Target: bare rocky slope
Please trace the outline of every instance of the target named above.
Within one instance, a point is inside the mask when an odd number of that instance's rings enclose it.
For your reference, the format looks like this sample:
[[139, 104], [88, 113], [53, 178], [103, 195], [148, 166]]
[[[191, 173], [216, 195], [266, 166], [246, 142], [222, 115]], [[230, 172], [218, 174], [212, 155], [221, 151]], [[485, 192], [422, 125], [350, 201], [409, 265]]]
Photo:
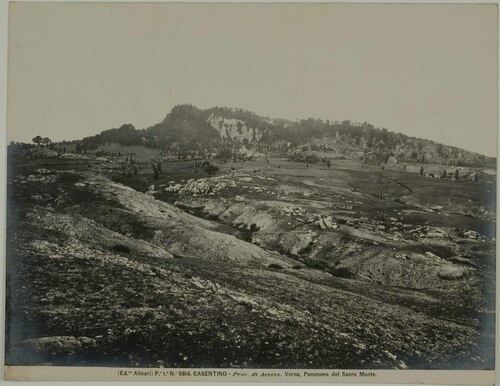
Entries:
[[[39, 170], [30, 175], [18, 176], [9, 182], [7, 315], [8, 319], [6, 364], [44, 364], [194, 367], [343, 368], [492, 368], [494, 362], [491, 288], [486, 288], [487, 259], [473, 253], [478, 244], [495, 243], [475, 233], [465, 234], [441, 227], [406, 227], [397, 219], [367, 219], [323, 215], [307, 189], [300, 206], [220, 192], [217, 200], [203, 198], [212, 191], [181, 194], [169, 191], [178, 207], [90, 172]], [[249, 184], [264, 177], [257, 189], [272, 190], [272, 177], [240, 175]], [[352, 203], [341, 197], [336, 205], [352, 206], [368, 197], [344, 188], [352, 193]]]

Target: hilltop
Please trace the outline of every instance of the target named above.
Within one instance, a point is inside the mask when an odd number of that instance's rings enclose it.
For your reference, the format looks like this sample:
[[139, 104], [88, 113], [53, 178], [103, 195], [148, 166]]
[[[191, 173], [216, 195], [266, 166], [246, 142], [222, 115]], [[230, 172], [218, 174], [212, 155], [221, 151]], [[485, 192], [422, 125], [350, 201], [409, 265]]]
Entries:
[[106, 143], [113, 142], [128, 146], [133, 145], [143, 145], [183, 157], [187, 155], [204, 157], [209, 154], [216, 154], [222, 158], [224, 153], [228, 159], [235, 154], [264, 154], [293, 157], [299, 154], [320, 154], [323, 158], [338, 159], [348, 158], [377, 162], [400, 162], [442, 164], [461, 166], [492, 166], [497, 162], [494, 158], [424, 139], [411, 137], [382, 128], [378, 128], [367, 122], [333, 121], [309, 118], [295, 121], [260, 116], [247, 110], [223, 107], [214, 107], [203, 110], [191, 105], [179, 105], [174, 107], [161, 122], [145, 129], [137, 129], [130, 124], [104, 131], [100, 134], [82, 139], [82, 147], [91, 149]]

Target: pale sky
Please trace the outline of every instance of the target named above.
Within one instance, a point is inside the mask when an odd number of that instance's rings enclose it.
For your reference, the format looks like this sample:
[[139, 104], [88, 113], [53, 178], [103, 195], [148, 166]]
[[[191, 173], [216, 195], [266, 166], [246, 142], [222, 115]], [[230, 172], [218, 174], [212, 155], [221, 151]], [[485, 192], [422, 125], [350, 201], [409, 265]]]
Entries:
[[144, 128], [161, 121], [174, 105], [188, 103], [204, 108], [215, 106], [241, 107], [266, 116], [293, 119], [310, 117], [335, 120], [368, 121], [376, 126], [418, 137], [426, 138], [489, 155], [496, 155], [497, 111], [497, 5], [311, 4], [219, 4], [27, 3], [10, 3], [9, 19], [8, 140], [29, 141], [38, 134], [56, 140], [82, 138], [125, 123]]

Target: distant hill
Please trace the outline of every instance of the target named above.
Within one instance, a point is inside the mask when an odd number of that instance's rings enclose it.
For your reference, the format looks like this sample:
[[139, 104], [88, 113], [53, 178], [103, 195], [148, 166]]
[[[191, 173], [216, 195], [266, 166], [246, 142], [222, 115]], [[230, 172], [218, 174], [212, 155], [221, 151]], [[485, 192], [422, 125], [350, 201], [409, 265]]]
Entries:
[[84, 146], [90, 147], [108, 142], [117, 142], [123, 145], [133, 145], [140, 144], [165, 150], [206, 153], [215, 148], [250, 149], [277, 155], [289, 155], [299, 152], [314, 151], [339, 154], [348, 158], [359, 157], [380, 162], [387, 162], [391, 156], [400, 161], [424, 163], [439, 163], [459, 165], [495, 165], [495, 158], [427, 140], [389, 131], [384, 128], [378, 128], [367, 122], [355, 123], [348, 120], [334, 122], [311, 118], [295, 121], [263, 117], [247, 110], [223, 107], [214, 107], [203, 110], [191, 105], [178, 105], [173, 108], [163, 121], [150, 127], [139, 130], [129, 123], [118, 128], [106, 130], [95, 136], [84, 138], [82, 142]]

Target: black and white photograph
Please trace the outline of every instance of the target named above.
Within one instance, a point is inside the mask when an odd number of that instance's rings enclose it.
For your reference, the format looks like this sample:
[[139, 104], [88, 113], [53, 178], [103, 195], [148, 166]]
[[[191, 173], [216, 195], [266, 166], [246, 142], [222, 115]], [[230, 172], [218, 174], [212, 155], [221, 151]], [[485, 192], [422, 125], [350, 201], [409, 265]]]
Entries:
[[411, 371], [466, 370], [495, 374], [496, 211], [498, 103], [498, 10], [496, 4], [258, 3], [141, 3], [15, 2], [9, 3], [7, 93], [5, 291], [5, 372], [9, 379], [27, 379], [23, 372], [50, 369], [86, 370], [93, 380], [92, 368], [110, 369], [119, 381], [130, 376], [192, 378], [225, 377], [234, 381], [377, 382], [377, 371], [389, 370], [403, 377]]

